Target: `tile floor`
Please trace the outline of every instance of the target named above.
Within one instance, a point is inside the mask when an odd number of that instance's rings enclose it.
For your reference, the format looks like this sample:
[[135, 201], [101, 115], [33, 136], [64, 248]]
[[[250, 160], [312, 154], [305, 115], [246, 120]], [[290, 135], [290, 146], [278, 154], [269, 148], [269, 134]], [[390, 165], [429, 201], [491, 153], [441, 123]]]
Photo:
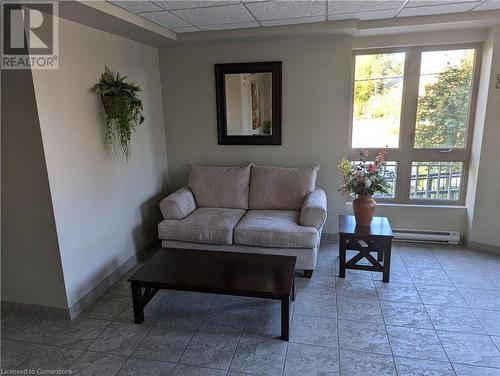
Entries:
[[147, 306], [144, 325], [133, 325], [130, 294], [126, 278], [119, 282], [77, 319], [69, 322], [10, 314], [2, 318], [2, 369], [49, 369], [72, 370], [72, 375], [242, 375], [435, 375], [500, 375], [500, 258], [459, 247], [395, 243], [392, 260], [391, 283], [381, 283], [381, 274], [362, 271], [348, 271], [345, 279], [336, 278], [337, 244], [325, 243], [320, 251], [319, 262], [312, 279], [298, 278], [296, 302], [293, 307], [290, 339], [288, 343], [277, 339], [280, 333], [279, 303], [265, 300], [203, 294], [166, 292], [159, 293]]

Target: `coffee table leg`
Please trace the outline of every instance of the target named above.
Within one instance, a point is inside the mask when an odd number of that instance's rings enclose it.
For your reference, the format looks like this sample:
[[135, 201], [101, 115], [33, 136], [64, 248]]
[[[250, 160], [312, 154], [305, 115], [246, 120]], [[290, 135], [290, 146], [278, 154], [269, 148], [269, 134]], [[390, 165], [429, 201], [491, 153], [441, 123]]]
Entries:
[[283, 297], [281, 300], [281, 339], [285, 341], [289, 341], [289, 312], [290, 296], [286, 296], [288, 297]]
[[144, 313], [143, 308], [141, 302], [142, 293], [141, 288], [140, 286], [133, 284], [131, 284], [132, 296], [133, 304], [134, 318], [134, 322], [137, 324], [141, 324], [144, 320]]
[[346, 240], [344, 239], [342, 235], [340, 236], [339, 245], [339, 277], [341, 278], [345, 278], [345, 273], [346, 253], [346, 243], [345, 245]]
[[391, 254], [392, 242], [393, 241], [389, 240], [384, 245], [383, 253], [384, 252], [383, 273], [383, 282], [389, 282], [390, 276], [390, 268]]

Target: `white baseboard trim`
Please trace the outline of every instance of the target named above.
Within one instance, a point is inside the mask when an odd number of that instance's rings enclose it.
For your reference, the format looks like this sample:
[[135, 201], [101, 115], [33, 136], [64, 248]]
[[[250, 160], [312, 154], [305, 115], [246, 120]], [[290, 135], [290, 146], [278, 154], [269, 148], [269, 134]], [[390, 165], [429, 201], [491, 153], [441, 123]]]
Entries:
[[466, 243], [468, 248], [472, 248], [474, 250], [500, 255], [500, 246], [497, 246], [479, 242], [471, 241], [467, 241]]
[[6, 301], [1, 301], [1, 313], [2, 317], [12, 313], [17, 313], [21, 315], [31, 315], [43, 317], [48, 317], [56, 319], [69, 320], [70, 318], [68, 309], [56, 307], [22, 303]]
[[[18, 303], [6, 301], [1, 301], [1, 308], [2, 316], [13, 311], [26, 314], [31, 314], [46, 317], [73, 320], [95, 301], [103, 295], [107, 290], [140, 261], [148, 256], [150, 252], [154, 252], [162, 246], [160, 240], [154, 240], [131, 257], [115, 270], [77, 302], [67, 309], [63, 308], [54, 307], [31, 304]], [[322, 233], [321, 241], [337, 241], [339, 237], [337, 233]]]
[[160, 240], [154, 240], [144, 247], [137, 253], [133, 255], [78, 301], [69, 308], [62, 308], [31, 304], [20, 303], [5, 301], [1, 301], [1, 310], [2, 316], [13, 312], [17, 312], [21, 314], [31, 314], [44, 317], [52, 318], [73, 320], [91, 304], [100, 297], [115, 283], [126, 273], [139, 262], [143, 259], [147, 257], [149, 253], [154, 252], [160, 248], [161, 244]]
[[154, 252], [160, 248], [161, 244], [159, 240], [154, 240], [137, 253], [132, 256], [113, 272], [77, 302], [68, 309], [69, 317], [72, 321], [89, 306], [100, 297], [124, 275], [139, 262], [146, 257], [150, 252]]

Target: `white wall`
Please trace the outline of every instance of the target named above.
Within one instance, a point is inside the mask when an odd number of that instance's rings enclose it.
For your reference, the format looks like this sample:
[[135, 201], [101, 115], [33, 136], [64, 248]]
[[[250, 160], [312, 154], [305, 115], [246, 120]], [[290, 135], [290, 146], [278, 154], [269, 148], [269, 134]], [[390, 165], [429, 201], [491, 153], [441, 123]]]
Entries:
[[[317, 184], [326, 190], [329, 201], [329, 220], [324, 231], [337, 232], [337, 215], [345, 210], [344, 199], [336, 193], [340, 181], [334, 165], [347, 153], [346, 141], [348, 137], [351, 58], [351, 36], [330, 36], [326, 37], [288, 39], [239, 43], [202, 45], [160, 49], [160, 61], [169, 163], [170, 188], [174, 189], [186, 183], [188, 163], [232, 165], [252, 161], [256, 163], [289, 166], [303, 166], [317, 163], [321, 165]], [[215, 87], [213, 68], [215, 63], [258, 61], [277, 61], [283, 61], [283, 89], [282, 116], [283, 146], [247, 146], [217, 145], [217, 137]]]
[[500, 73], [500, 24], [490, 30], [490, 34], [484, 48], [484, 54], [483, 75], [481, 83], [481, 90], [478, 100], [477, 119], [476, 126], [479, 130], [475, 136], [482, 131], [482, 137], [475, 141], [473, 152], [471, 168], [473, 173], [473, 179], [477, 181], [477, 185], [473, 191], [469, 192], [472, 196], [468, 201], [469, 218], [468, 216], [468, 238], [470, 242], [480, 243], [500, 248], [500, 169], [498, 164], [500, 160], [500, 128], [499, 124], [500, 114], [500, 89], [496, 89], [497, 77]]
[[[33, 77], [48, 174], [53, 203], [69, 308], [120, 265], [157, 237], [156, 226], [159, 220], [158, 200], [160, 192], [164, 189], [167, 164], [157, 49], [69, 21], [60, 18], [60, 45], [59, 70], [34, 70]], [[102, 118], [99, 99], [90, 89], [98, 80], [106, 64], [112, 71], [118, 71], [143, 88], [140, 94], [143, 101], [146, 120], [132, 137], [132, 156], [129, 164], [108, 157], [104, 151], [102, 139]]]

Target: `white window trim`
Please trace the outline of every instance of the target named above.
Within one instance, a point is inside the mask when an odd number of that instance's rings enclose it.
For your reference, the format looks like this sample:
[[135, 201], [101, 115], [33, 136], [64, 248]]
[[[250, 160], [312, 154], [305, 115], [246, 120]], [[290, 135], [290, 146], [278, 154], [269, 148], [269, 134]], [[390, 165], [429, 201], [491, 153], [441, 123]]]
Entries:
[[[351, 70], [351, 77], [349, 143], [349, 160], [358, 160], [360, 150], [368, 150], [369, 158], [373, 159], [380, 148], [352, 148], [354, 87], [356, 55], [368, 54], [406, 52], [405, 61], [399, 141], [399, 148], [388, 148], [387, 161], [397, 161], [396, 179], [395, 184], [396, 190], [394, 198], [377, 198], [377, 201], [383, 202], [412, 205], [436, 205], [453, 206], [465, 204], [468, 170], [474, 130], [474, 125], [481, 60], [482, 42], [454, 44], [366, 49], [359, 49], [353, 50], [353, 54]], [[413, 148], [415, 133], [421, 56], [421, 52], [463, 49], [470, 49], [475, 49], [474, 68], [468, 120], [467, 136], [465, 148], [461, 149], [417, 149]], [[463, 163], [460, 196], [460, 200], [410, 199], [411, 165], [413, 161], [454, 161]]]

